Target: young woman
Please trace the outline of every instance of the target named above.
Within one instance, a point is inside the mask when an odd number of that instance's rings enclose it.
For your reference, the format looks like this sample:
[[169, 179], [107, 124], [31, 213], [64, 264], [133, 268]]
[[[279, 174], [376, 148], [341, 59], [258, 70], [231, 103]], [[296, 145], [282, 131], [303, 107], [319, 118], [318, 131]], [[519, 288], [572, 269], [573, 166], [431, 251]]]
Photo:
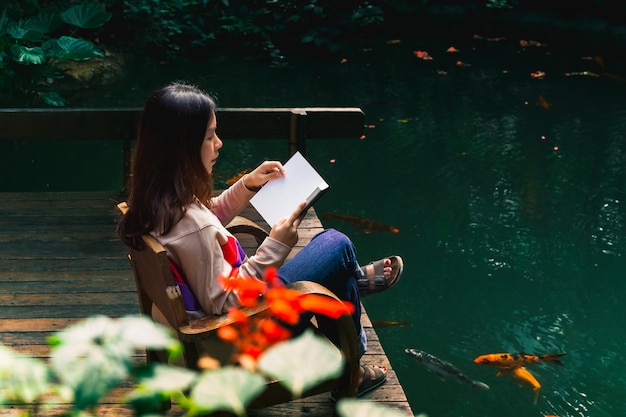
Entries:
[[[298, 239], [297, 228], [302, 220], [300, 212], [305, 202], [289, 216], [278, 221], [252, 257], [247, 257], [236, 239], [223, 227], [246, 206], [253, 195], [266, 183], [285, 175], [282, 163], [275, 161], [265, 161], [218, 196], [213, 195], [212, 172], [223, 144], [217, 133], [216, 105], [214, 100], [196, 87], [187, 84], [173, 83], [157, 91], [147, 102], [142, 115], [134, 162], [131, 192], [128, 200], [129, 210], [118, 224], [118, 234], [129, 247], [142, 248], [141, 236], [150, 233], [165, 247], [174, 269], [182, 275], [197, 303], [186, 307], [191, 318], [212, 314], [223, 314], [232, 306], [238, 306], [237, 294], [225, 291], [218, 281], [218, 277], [239, 275], [261, 279], [268, 266], [276, 267], [281, 280], [286, 283], [302, 280], [316, 281], [329, 289], [340, 298], [355, 305], [353, 320], [360, 342], [361, 354], [366, 350], [366, 337], [360, 322], [360, 296], [382, 291], [395, 284], [402, 274], [403, 264], [400, 256], [390, 256], [360, 268], [353, 244], [345, 235], [333, 229], [327, 229], [313, 238], [310, 243], [289, 261], [285, 260]], [[362, 365], [362, 381], [359, 388], [359, 396], [384, 383], [386, 368]], [[322, 319], [317, 321], [320, 328], [329, 327]]]

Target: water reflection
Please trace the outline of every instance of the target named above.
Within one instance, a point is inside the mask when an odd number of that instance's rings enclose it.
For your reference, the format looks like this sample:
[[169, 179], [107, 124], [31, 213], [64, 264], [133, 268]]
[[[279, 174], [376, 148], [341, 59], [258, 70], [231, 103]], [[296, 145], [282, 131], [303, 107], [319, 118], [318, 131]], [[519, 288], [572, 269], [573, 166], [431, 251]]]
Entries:
[[[624, 210], [626, 174], [626, 110], [623, 97], [626, 85], [606, 77], [565, 76], [565, 72], [598, 71], [597, 63], [580, 57], [602, 55], [608, 72], [626, 76], [626, 63], [621, 55], [605, 54], [595, 46], [549, 43], [549, 48], [523, 49], [512, 32], [498, 42], [472, 38], [472, 33], [416, 35], [389, 46], [382, 41], [348, 54], [346, 62], [293, 61], [293, 69], [275, 70], [248, 63], [235, 56], [209, 66], [202, 63], [166, 69], [107, 96], [116, 100], [103, 105], [139, 106], [150, 91], [173, 79], [187, 79], [217, 94], [222, 107], [361, 106], [366, 113], [366, 139], [352, 142], [322, 141], [308, 144], [308, 156], [333, 187], [315, 209], [373, 219], [398, 228], [398, 233], [366, 233], [334, 219], [324, 220], [325, 225], [348, 231], [363, 259], [379, 259], [381, 251], [403, 255], [406, 275], [394, 290], [364, 300], [371, 319], [411, 325], [381, 327], [378, 332], [416, 414], [423, 411], [432, 417], [541, 417], [545, 415], [599, 417], [626, 415], [623, 393], [625, 381], [626, 275], [626, 214]], [[533, 405], [533, 392], [472, 363], [479, 354], [501, 351], [539, 353], [567, 351], [563, 367], [540, 365], [532, 369], [542, 386], [538, 405]], [[467, 375], [491, 385], [491, 391], [479, 394], [454, 383], [440, 383], [405, 357], [406, 346], [424, 350], [457, 365]], [[217, 170], [224, 180], [265, 158], [285, 158], [283, 144], [227, 142]], [[416, 58], [413, 50], [427, 49], [435, 59], [427, 62]], [[452, 44], [461, 51], [457, 57], [444, 53]], [[543, 79], [533, 79], [529, 73], [540, 70], [547, 72]], [[154, 72], [158, 69], [146, 62], [142, 68]], [[473, 65], [455, 66], [456, 59]]]

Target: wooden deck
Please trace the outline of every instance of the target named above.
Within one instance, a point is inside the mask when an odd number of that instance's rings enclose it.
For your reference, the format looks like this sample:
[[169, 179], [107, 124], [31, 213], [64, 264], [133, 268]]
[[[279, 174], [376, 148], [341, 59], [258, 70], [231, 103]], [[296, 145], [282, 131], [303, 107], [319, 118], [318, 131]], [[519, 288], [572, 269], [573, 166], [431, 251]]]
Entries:
[[[47, 358], [50, 352], [46, 339], [50, 334], [87, 317], [98, 314], [115, 317], [140, 313], [132, 273], [126, 257], [126, 251], [115, 235], [115, 205], [123, 198], [121, 194], [94, 192], [74, 193], [1, 193], [0, 203], [0, 343], [29, 356]], [[369, 349], [362, 362], [387, 366], [389, 370], [387, 383], [364, 398], [402, 411], [409, 415], [413, 415], [403, 390], [365, 312], [362, 318], [369, 338]], [[256, 411], [251, 416], [277, 416], [282, 415], [319, 417], [332, 415], [333, 405], [324, 394]], [[124, 405], [123, 398], [129, 387], [116, 389], [107, 397], [98, 411], [101, 416], [129, 416], [133, 413]], [[323, 227], [312, 209], [301, 225], [299, 246], [304, 244]], [[262, 223], [257, 213], [251, 209], [244, 215]], [[6, 405], [2, 410], [3, 414], [17, 414], [18, 410]], [[145, 353], [138, 352], [137, 360], [143, 360]], [[179, 414], [174, 406], [171, 414]]]

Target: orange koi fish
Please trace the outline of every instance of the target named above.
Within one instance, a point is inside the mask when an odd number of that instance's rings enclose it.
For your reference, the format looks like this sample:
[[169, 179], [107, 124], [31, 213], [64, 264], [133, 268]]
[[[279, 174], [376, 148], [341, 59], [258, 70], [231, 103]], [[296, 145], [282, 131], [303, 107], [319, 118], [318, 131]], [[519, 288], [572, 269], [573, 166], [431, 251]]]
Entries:
[[399, 229], [389, 225], [373, 220], [364, 218], [359, 216], [342, 214], [327, 211], [322, 214], [322, 216], [327, 219], [335, 219], [347, 222], [354, 227], [363, 230], [367, 234], [374, 232], [385, 232], [398, 233]]
[[538, 400], [539, 393], [541, 386], [535, 377], [524, 367], [518, 367], [507, 369], [501, 369], [497, 374], [497, 376], [507, 375], [514, 379], [519, 383], [528, 385], [532, 387], [535, 393], [534, 402], [536, 404]]
[[228, 185], [231, 185], [238, 181], [244, 175], [251, 170], [248, 168], [245, 169], [239, 172], [232, 177], [226, 180], [226, 184]]
[[547, 44], [532, 40], [520, 40], [520, 45], [523, 47], [531, 46], [538, 47], [547, 47]]
[[508, 369], [544, 362], [562, 366], [564, 364], [558, 359], [566, 354], [565, 352], [559, 353], [538, 355], [534, 355], [523, 353], [517, 353], [513, 354], [507, 353], [499, 353], [482, 355], [474, 359], [474, 363], [493, 366], [503, 369]]
[[547, 101], [543, 96], [539, 95], [536, 104], [537, 105], [547, 110], [548, 109], [553, 106], [552, 105], [552, 104]]

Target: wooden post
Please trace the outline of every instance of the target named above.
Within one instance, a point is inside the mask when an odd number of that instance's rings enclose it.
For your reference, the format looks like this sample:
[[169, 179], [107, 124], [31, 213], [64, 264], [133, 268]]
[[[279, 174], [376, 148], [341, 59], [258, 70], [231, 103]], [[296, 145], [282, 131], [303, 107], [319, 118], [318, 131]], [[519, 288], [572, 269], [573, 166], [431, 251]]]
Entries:
[[306, 122], [307, 112], [303, 109], [292, 109], [290, 114], [289, 135], [289, 156], [293, 155], [298, 149], [304, 156], [306, 151]]

